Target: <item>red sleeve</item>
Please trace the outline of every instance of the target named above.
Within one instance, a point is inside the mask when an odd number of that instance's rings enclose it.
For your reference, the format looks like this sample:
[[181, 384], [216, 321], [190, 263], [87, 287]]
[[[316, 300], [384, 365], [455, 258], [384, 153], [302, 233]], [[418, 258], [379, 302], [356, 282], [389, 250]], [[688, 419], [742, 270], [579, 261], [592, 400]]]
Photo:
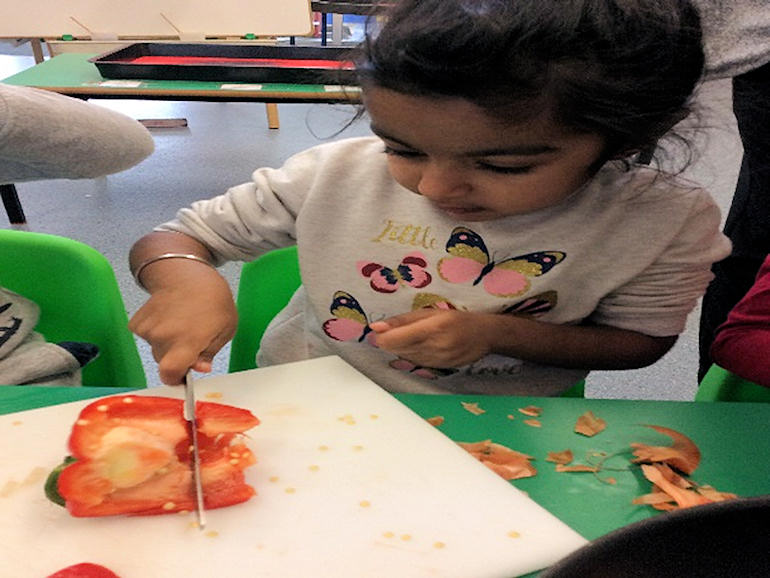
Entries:
[[743, 378], [770, 388], [770, 256], [768, 256], [759, 271], [754, 285], [729, 314], [727, 320], [719, 327], [711, 349], [711, 357], [716, 364]]

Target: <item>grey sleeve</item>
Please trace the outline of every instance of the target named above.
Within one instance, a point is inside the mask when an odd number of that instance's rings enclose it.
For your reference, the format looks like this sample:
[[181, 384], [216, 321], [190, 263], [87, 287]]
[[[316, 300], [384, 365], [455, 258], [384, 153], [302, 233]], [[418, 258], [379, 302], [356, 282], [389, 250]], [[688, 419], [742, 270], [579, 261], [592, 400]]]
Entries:
[[24, 87], [0, 84], [0, 183], [12, 183], [32, 180], [65, 178], [69, 179], [92, 178], [121, 171], [137, 164], [153, 152], [154, 142], [148, 130], [134, 119], [101, 106], [47, 91]]

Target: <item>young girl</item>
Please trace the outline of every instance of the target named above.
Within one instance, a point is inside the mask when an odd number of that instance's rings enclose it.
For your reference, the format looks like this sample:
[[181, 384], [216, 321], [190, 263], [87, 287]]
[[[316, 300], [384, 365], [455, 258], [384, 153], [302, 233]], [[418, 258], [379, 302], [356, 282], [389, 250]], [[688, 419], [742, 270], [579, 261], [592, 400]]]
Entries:
[[237, 316], [228, 285], [212, 266], [228, 260], [248, 260], [273, 248], [297, 243], [303, 284], [284, 311], [272, 323], [260, 344], [259, 366], [337, 354], [390, 391], [557, 395], [584, 377], [590, 369], [627, 369], [654, 363], [672, 346], [711, 277], [709, 265], [729, 253], [729, 244], [719, 231], [719, 211], [708, 195], [694, 185], [634, 163], [635, 154], [649, 149], [684, 116], [703, 64], [698, 15], [688, 2], [677, 0], [537, 0], [402, 0], [391, 10], [380, 30], [367, 36], [357, 68], [374, 137], [345, 140], [312, 148], [289, 159], [282, 168], [255, 170], [252, 180], [210, 200], [198, 202], [136, 243], [130, 257], [133, 272], [152, 297], [132, 318], [131, 329], [151, 343], [164, 383], [179, 383], [188, 368], [209, 371], [211, 358], [233, 335]]

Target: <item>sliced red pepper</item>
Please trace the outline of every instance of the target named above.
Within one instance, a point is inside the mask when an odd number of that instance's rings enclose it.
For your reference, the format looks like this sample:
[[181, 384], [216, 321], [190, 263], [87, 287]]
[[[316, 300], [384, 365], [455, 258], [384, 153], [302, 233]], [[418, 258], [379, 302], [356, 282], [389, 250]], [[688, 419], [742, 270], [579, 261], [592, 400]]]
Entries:
[[98, 564], [88, 563], [79, 563], [62, 569], [47, 577], [48, 578], [119, 578], [119, 576], [107, 568]]
[[[58, 491], [71, 515], [79, 517], [104, 516], [121, 514], [140, 515], [164, 514], [194, 509], [195, 501], [191, 462], [189, 423], [183, 417], [183, 401], [164, 397], [124, 395], [97, 400], [83, 409], [73, 427], [69, 442], [70, 453], [76, 461], [62, 470], [58, 479]], [[198, 401], [196, 407], [201, 464], [201, 478], [206, 508], [213, 509], [246, 501], [257, 492], [245, 482], [243, 470], [256, 462], [252, 452], [239, 440], [242, 433], [258, 424], [259, 420], [248, 410], [215, 403]]]

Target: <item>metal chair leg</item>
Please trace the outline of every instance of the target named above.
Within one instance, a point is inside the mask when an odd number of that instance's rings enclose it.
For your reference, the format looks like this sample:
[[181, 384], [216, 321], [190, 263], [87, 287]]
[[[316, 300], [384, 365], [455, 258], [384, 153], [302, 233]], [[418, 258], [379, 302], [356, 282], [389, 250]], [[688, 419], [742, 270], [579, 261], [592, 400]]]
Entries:
[[26, 224], [26, 219], [14, 184], [2, 184], [0, 187], [0, 196], [8, 217], [9, 221], [11, 225], [22, 225]]

